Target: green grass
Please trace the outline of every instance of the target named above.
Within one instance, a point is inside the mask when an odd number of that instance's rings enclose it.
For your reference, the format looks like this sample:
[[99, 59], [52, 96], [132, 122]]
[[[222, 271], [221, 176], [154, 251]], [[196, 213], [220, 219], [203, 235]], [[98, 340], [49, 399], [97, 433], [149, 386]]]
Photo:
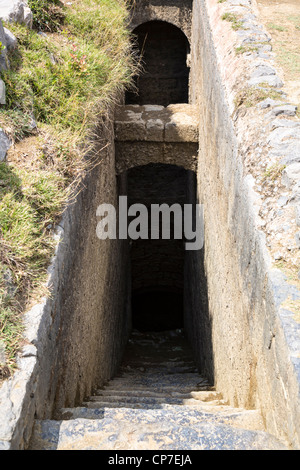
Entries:
[[65, 20], [65, 14], [64, 9], [61, 8], [62, 4], [61, 4], [60, 0], [28, 0], [28, 4], [31, 9], [33, 13], [33, 28], [41, 31], [45, 31], [49, 32], [60, 31], [61, 27]]
[[289, 15], [287, 18], [287, 20], [293, 22], [297, 30], [298, 29], [300, 28], [300, 15]]
[[268, 180], [273, 182], [279, 178], [281, 178], [283, 170], [286, 168], [286, 165], [278, 164], [280, 163], [276, 163], [272, 165], [265, 171], [265, 172], [263, 176], [263, 181], [264, 181]]
[[222, 15], [222, 20], [227, 21], [231, 23], [232, 29], [236, 30], [241, 29], [243, 28], [243, 24], [235, 14], [227, 12]]
[[78, 3], [74, 3], [74, 7], [66, 10], [64, 23], [60, 32], [46, 38], [19, 25], [15, 25], [12, 30], [18, 39], [20, 46], [10, 57], [12, 69], [2, 75], [7, 87], [7, 101], [9, 109], [17, 109], [25, 113], [34, 112], [37, 121], [82, 134], [90, 127], [91, 121], [96, 119], [97, 114], [103, 112], [107, 104], [124, 85], [130, 82], [132, 74], [132, 63], [129, 49], [128, 34], [123, 24], [125, 17], [124, 2], [115, 0], [85, 0]]
[[269, 28], [280, 32], [287, 31], [287, 28], [283, 27], [283, 26], [272, 23], [268, 23], [267, 26]]
[[[74, 1], [70, 7], [63, 8], [58, 0], [28, 0], [34, 15], [34, 29], [30, 30], [18, 24], [10, 24], [9, 28], [18, 39], [18, 48], [9, 55], [10, 70], [3, 72], [1, 76], [6, 85], [8, 103], [0, 108], [0, 126], [7, 132], [14, 142], [24, 146], [25, 157], [0, 164], [0, 337], [6, 344], [7, 366], [10, 374], [14, 370], [16, 353], [22, 340], [22, 314], [28, 305], [37, 300], [44, 291], [47, 269], [54, 251], [54, 241], [51, 228], [57, 223], [66, 204], [74, 197], [81, 171], [88, 168], [88, 162], [84, 157], [83, 148], [92, 136], [100, 117], [114, 101], [120, 92], [131, 83], [131, 79], [136, 71], [130, 49], [129, 33], [126, 27], [127, 9], [126, 0], [88, 0]], [[32, 115], [36, 120], [38, 130], [32, 128]], [[14, 295], [10, 294], [13, 286]]]
[[257, 45], [247, 45], [245, 46], [240, 46], [236, 47], [235, 51], [237, 55], [243, 54], [249, 52], [257, 52], [259, 48], [259, 46]]
[[[0, 334], [6, 345], [9, 369], [13, 370], [15, 366], [14, 358], [17, 351], [22, 330], [22, 308], [26, 302], [29, 295], [33, 292], [37, 295], [46, 279], [46, 270], [51, 258], [54, 247], [54, 240], [48, 227], [55, 224], [58, 220], [63, 206], [67, 201], [70, 192], [64, 186], [64, 178], [57, 168], [55, 172], [50, 168], [43, 168], [42, 161], [40, 169], [37, 164], [30, 170], [0, 162], [0, 216], [1, 238], [0, 261]], [[8, 272], [11, 278], [9, 284], [4, 277]], [[10, 292], [11, 288], [17, 292], [12, 296]]]

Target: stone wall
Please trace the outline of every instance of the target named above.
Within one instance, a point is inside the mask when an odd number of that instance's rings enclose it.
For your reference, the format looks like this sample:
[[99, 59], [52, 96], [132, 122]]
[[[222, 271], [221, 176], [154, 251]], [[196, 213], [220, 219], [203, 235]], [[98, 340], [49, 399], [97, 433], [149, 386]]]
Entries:
[[133, 4], [131, 9], [130, 20], [130, 27], [132, 31], [140, 25], [149, 21], [165, 21], [174, 25], [181, 29], [189, 40], [191, 36], [191, 25], [192, 15], [191, 17], [193, 0], [137, 0], [131, 3]]
[[97, 132], [98, 140], [95, 144], [97, 151], [97, 165], [84, 179], [81, 190], [74, 203], [69, 206], [58, 229], [58, 245], [56, 254], [49, 271], [49, 286], [51, 286], [51, 296], [25, 314], [25, 335], [26, 345], [20, 354], [19, 369], [14, 376], [3, 384], [0, 394], [0, 448], [20, 449], [26, 447], [30, 436], [34, 418], [50, 418], [58, 407], [78, 404], [92, 392], [93, 387], [100, 386], [114, 374], [119, 363], [131, 326], [128, 296], [128, 258], [127, 241], [109, 240], [100, 241], [96, 235], [97, 216], [96, 211], [99, 204], [106, 203], [117, 204], [118, 187], [115, 172], [114, 148], [112, 123], [108, 120], [99, 125]]
[[[53, 372], [51, 388], [48, 400], [49, 406], [53, 403], [56, 408], [82, 403], [83, 399], [90, 394], [93, 387], [98, 387], [113, 376], [119, 364], [130, 329], [130, 311], [127, 300], [128, 294], [128, 248], [127, 241], [111, 240], [99, 240], [96, 235], [96, 226], [99, 220], [96, 216], [97, 205], [105, 203], [118, 207], [118, 190], [115, 165], [112, 122], [106, 130], [105, 126], [99, 126], [98, 136], [99, 163], [84, 183], [85, 190], [81, 192], [74, 207], [70, 210], [64, 221], [70, 226], [70, 235], [68, 239], [68, 253], [63, 275], [60, 279], [56, 296], [59, 308], [63, 314], [60, 320], [59, 335], [56, 346], [56, 360], [52, 368]], [[108, 144], [107, 150], [100, 150]]]
[[[255, 171], [258, 160], [268, 159], [265, 149], [267, 118], [272, 119], [272, 113], [262, 112], [259, 106], [241, 110], [236, 107], [235, 97], [250, 84], [266, 57], [265, 45], [269, 38], [256, 22], [250, 1], [246, 0], [237, 8], [232, 0], [222, 4], [215, 0], [194, 0], [193, 16], [191, 84], [191, 103], [198, 105], [200, 126], [199, 130], [198, 195], [200, 203], [204, 204], [205, 232], [205, 246], [198, 262], [198, 275], [189, 277], [190, 291], [193, 295], [189, 331], [190, 337], [194, 337], [197, 329], [202, 331], [194, 346], [201, 365], [214, 380], [217, 388], [232, 405], [260, 409], [268, 431], [287, 440], [295, 447], [299, 447], [299, 384], [297, 378], [299, 371], [299, 326], [292, 312], [283, 306], [287, 298], [299, 300], [299, 293], [295, 286], [288, 284], [283, 274], [272, 265], [271, 255], [267, 248], [264, 224], [258, 214], [263, 202], [263, 195], [258, 194], [255, 184]], [[229, 22], [222, 19], [222, 15], [231, 8], [243, 18], [239, 33], [235, 31]], [[235, 47], [256, 44], [255, 53], [241, 56], [235, 53]], [[279, 87], [280, 79], [272, 72], [268, 79], [269, 86]], [[202, 281], [207, 282], [207, 295], [201, 298]], [[264, 82], [267, 69], [261, 68], [260, 80]], [[199, 344], [208, 357], [200, 359]], [[190, 262], [197, 266], [195, 255]], [[200, 266], [204, 259], [204, 271]], [[276, 209], [275, 202], [271, 209]]]

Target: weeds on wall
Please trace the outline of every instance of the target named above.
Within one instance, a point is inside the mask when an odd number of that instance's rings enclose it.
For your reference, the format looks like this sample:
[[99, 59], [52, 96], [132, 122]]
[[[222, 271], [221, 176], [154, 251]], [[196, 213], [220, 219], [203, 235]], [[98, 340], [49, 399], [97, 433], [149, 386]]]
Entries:
[[22, 336], [22, 312], [45, 293], [43, 288], [54, 247], [53, 230], [65, 206], [76, 193], [77, 183], [88, 164], [83, 151], [92, 135], [99, 118], [113, 101], [115, 96], [129, 84], [134, 73], [134, 66], [130, 48], [129, 33], [125, 26], [127, 12], [125, 0], [88, 0], [74, 1], [65, 6], [58, 0], [28, 0], [33, 13], [33, 30], [18, 24], [6, 25], [18, 39], [18, 47], [9, 54], [10, 69], [1, 73], [1, 77], [6, 84], [7, 102], [0, 110], [0, 126], [9, 135], [15, 146], [9, 153], [7, 162], [0, 163], [0, 336], [5, 345], [7, 361], [5, 367], [0, 368], [0, 380], [10, 374], [15, 368], [15, 358]]

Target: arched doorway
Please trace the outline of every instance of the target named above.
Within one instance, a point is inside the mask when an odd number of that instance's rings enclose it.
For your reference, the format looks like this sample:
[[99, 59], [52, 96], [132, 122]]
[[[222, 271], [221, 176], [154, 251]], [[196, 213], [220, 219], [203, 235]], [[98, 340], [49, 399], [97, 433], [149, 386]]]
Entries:
[[177, 103], [188, 103], [189, 68], [187, 64], [187, 57], [189, 53], [189, 43], [184, 33], [177, 27], [169, 23], [162, 21], [150, 21], [139, 26], [132, 32], [136, 39], [134, 47], [140, 59], [142, 70], [138, 77], [135, 80], [136, 90], [127, 92], [126, 97], [126, 104], [137, 104], [141, 105], [150, 104], [155, 104], [165, 106]]

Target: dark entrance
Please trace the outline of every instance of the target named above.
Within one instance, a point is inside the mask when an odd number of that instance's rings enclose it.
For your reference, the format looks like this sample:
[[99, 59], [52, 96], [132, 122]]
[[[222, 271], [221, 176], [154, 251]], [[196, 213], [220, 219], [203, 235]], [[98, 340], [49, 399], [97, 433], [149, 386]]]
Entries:
[[[142, 331], [162, 331], [183, 328], [184, 318], [184, 302], [183, 298], [184, 284], [184, 264], [185, 254], [184, 239], [174, 239], [173, 213], [170, 213], [170, 239], [163, 239], [160, 232], [159, 239], [139, 239], [131, 241], [132, 310], [133, 322], [133, 328]], [[167, 204], [169, 208], [174, 204], [179, 204], [183, 209], [183, 204], [187, 204], [187, 197], [188, 171], [176, 166], [159, 164], [152, 164], [144, 166], [137, 167], [128, 171], [128, 199], [129, 205], [140, 203], [147, 207], [149, 216], [151, 212], [150, 205], [155, 204]], [[149, 218], [149, 236], [151, 222]]]
[[177, 103], [188, 103], [189, 69], [187, 65], [187, 56], [189, 52], [189, 43], [183, 32], [178, 28], [166, 22], [160, 21], [152, 21], [141, 25], [135, 29], [133, 33], [136, 39], [135, 46], [137, 53], [140, 58], [142, 70], [139, 76], [135, 78], [136, 91], [128, 92], [126, 96], [126, 104], [137, 104], [141, 105], [150, 104], [154, 104], [166, 106]]

